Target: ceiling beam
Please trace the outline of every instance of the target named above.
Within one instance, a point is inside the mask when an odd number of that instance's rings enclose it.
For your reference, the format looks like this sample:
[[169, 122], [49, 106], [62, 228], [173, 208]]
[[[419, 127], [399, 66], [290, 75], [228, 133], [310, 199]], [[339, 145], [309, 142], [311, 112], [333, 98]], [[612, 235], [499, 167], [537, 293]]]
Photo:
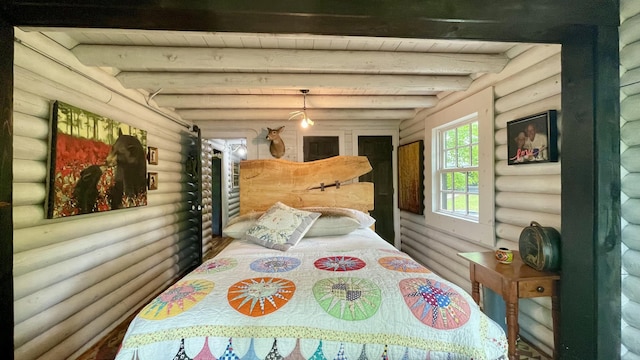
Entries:
[[250, 89], [277, 90], [324, 89], [333, 89], [339, 93], [346, 90], [357, 91], [369, 90], [388, 91], [393, 91], [397, 94], [420, 94], [444, 91], [459, 91], [466, 90], [473, 80], [468, 76], [407, 75], [319, 74], [284, 74], [262, 73], [197, 73], [193, 72], [181, 73], [149, 72], [123, 72], [115, 76], [125, 88], [134, 89], [142, 88], [154, 91], [160, 89], [164, 92], [183, 91], [191, 91], [195, 88], [202, 92], [213, 90], [245, 88]]
[[412, 0], [371, 2], [334, 0], [312, 1], [290, 0], [257, 2], [253, 1], [224, 0], [210, 1], [156, 0], [135, 1], [127, 0], [97, 0], [82, 2], [75, 0], [12, 0], [3, 2], [1, 16], [11, 20], [12, 25], [109, 28], [170, 29], [234, 32], [286, 33], [296, 34], [305, 33], [394, 37], [480, 39], [533, 42], [552, 42], [563, 40], [563, 27], [581, 24], [619, 26], [619, 1], [589, 0], [494, 0], [488, 3], [471, 0]]
[[385, 74], [428, 74], [439, 73], [450, 74], [499, 73], [508, 62], [508, 58], [501, 54], [428, 53], [411, 52], [310, 50], [229, 48], [162, 47], [107, 45], [79, 45], [71, 50], [84, 65], [92, 66], [113, 67], [126, 71], [157, 71], [162, 70], [199, 71], [257, 71], [282, 72], [364, 73]]
[[320, 108], [332, 108], [336, 109], [353, 108], [386, 109], [416, 108], [434, 107], [438, 100], [436, 96], [352, 96], [316, 95], [307, 95], [305, 99], [302, 94], [298, 95], [158, 95], [154, 97], [155, 102], [161, 107], [182, 108], [292, 108], [300, 107], [306, 104], [307, 109]]
[[[302, 108], [293, 108], [289, 109], [207, 109], [179, 110], [175, 111], [185, 120], [284, 120], [288, 120], [292, 112], [298, 111]], [[308, 116], [313, 120], [335, 119], [350, 120], [375, 120], [379, 119], [392, 120], [401, 120], [413, 118], [416, 112], [412, 109], [383, 110], [375, 109], [360, 109], [356, 110], [338, 109], [313, 109], [307, 111]]]

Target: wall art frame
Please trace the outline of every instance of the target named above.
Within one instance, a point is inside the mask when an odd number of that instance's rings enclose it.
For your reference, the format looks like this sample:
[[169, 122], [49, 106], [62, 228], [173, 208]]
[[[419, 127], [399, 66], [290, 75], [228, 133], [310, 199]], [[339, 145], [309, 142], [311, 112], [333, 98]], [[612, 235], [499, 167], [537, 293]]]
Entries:
[[159, 148], [154, 147], [148, 147], [147, 155], [148, 163], [152, 165], [158, 165], [159, 156], [158, 149]]
[[424, 143], [422, 139], [414, 142], [399, 146], [398, 151], [398, 205], [399, 209], [422, 215], [424, 212]]
[[147, 132], [143, 130], [59, 101], [53, 101], [51, 108], [51, 112], [47, 185], [47, 200], [45, 204], [47, 218], [58, 218], [88, 213], [101, 212], [124, 208], [143, 206], [147, 204], [146, 172], [146, 150]]
[[557, 123], [557, 110], [547, 110], [547, 111], [507, 122], [508, 154], [508, 165], [515, 165], [554, 162], [558, 162], [557, 136], [558, 138]]
[[149, 172], [148, 175], [148, 182], [147, 187], [148, 185], [148, 190], [157, 190], [158, 188], [158, 173], [156, 172]]

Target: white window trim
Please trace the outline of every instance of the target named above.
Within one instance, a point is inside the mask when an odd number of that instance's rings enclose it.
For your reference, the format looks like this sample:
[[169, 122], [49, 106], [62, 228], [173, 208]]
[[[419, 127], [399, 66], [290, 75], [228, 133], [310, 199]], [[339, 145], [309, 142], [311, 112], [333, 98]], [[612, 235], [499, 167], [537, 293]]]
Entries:
[[[425, 220], [429, 225], [459, 237], [491, 246], [495, 246], [494, 212], [495, 214], [494, 195], [494, 161], [494, 105], [493, 88], [489, 87], [436, 113], [429, 115], [425, 120]], [[480, 143], [479, 148], [479, 162], [481, 166], [479, 170], [479, 191], [480, 197], [479, 208], [480, 214], [477, 222], [438, 213], [434, 200], [436, 193], [434, 178], [436, 173], [437, 153], [437, 143], [433, 141], [439, 127], [465, 117], [473, 113], [477, 114]]]

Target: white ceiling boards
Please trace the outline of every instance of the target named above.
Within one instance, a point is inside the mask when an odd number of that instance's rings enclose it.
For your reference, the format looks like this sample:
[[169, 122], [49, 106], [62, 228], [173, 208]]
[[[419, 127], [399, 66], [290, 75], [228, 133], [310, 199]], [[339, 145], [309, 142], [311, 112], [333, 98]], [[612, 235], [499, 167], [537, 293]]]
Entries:
[[361, 120], [379, 119], [402, 120], [412, 118], [418, 110], [435, 106], [442, 95], [467, 89], [475, 78], [486, 73], [498, 73], [505, 67], [511, 57], [533, 45], [523, 44], [456, 40], [440, 40], [342, 36], [164, 31], [110, 29], [20, 28], [27, 32], [38, 31], [69, 49], [83, 65], [102, 69], [115, 76], [125, 88], [141, 90], [160, 107], [170, 109], [187, 121], [226, 120], [283, 120], [291, 112], [300, 109], [300, 90], [309, 89], [306, 101], [309, 116], [314, 119]]

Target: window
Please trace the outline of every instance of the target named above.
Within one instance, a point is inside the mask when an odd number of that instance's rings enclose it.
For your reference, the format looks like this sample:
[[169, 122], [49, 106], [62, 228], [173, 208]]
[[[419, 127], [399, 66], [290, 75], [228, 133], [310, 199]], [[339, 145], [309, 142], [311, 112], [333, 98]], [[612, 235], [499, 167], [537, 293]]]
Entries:
[[453, 104], [427, 117], [425, 121], [425, 146], [430, 156], [425, 156], [425, 220], [427, 225], [461, 238], [482, 243], [491, 246], [495, 245], [494, 214], [494, 144], [493, 88], [488, 88]]
[[479, 214], [479, 150], [478, 122], [476, 114], [472, 114], [469, 119], [464, 118], [436, 130], [438, 154], [436, 173], [436, 197], [437, 201], [436, 210], [441, 213], [477, 221]]
[[239, 188], [240, 170], [240, 160], [238, 159], [239, 160], [234, 160], [232, 164], [232, 188]]

